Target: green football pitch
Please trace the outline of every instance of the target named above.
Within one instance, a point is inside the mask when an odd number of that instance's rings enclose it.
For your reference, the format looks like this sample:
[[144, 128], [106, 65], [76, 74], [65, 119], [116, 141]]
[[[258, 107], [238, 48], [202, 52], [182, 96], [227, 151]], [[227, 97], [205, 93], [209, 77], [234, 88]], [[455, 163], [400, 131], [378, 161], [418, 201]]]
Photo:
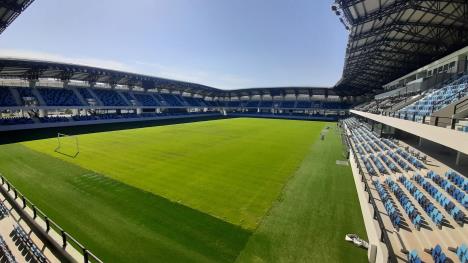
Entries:
[[[0, 146], [0, 172], [52, 219], [73, 235], [106, 262], [349, 262], [365, 262], [366, 253], [344, 242], [345, 233], [357, 233], [365, 237], [365, 231], [350, 168], [336, 165], [336, 160], [343, 159], [340, 138], [334, 123], [238, 118], [78, 135], [80, 152], [74, 159], [64, 152], [75, 150], [71, 138], [62, 138], [62, 153], [54, 152], [58, 139], [54, 138]], [[325, 141], [320, 140], [320, 133], [326, 126], [330, 126]]]

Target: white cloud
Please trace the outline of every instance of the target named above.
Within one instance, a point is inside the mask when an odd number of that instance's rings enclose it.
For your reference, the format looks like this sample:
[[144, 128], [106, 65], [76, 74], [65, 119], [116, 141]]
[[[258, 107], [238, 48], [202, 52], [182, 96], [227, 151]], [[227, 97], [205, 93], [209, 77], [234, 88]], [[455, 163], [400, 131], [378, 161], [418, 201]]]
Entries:
[[67, 63], [98, 67], [99, 67], [124, 71], [132, 71], [132, 68], [124, 63], [114, 60], [106, 60], [102, 59], [90, 58], [68, 57], [63, 55], [45, 52], [40, 52], [27, 50], [9, 49], [0, 49], [0, 57], [9, 58], [16, 58], [38, 60], [45, 60], [49, 61]]
[[7, 58], [14, 58], [38, 60], [45, 60], [49, 61], [84, 65], [131, 72], [165, 78], [197, 83], [224, 89], [236, 89], [254, 86], [252, 80], [240, 77], [235, 75], [216, 72], [206, 71], [199, 69], [190, 69], [179, 67], [163, 65], [157, 63], [142, 61], [135, 61], [131, 63], [114, 60], [101, 59], [97, 58], [75, 57], [71, 57], [59, 54], [46, 52], [40, 52], [28, 50], [10, 49], [0, 49], [0, 57]]

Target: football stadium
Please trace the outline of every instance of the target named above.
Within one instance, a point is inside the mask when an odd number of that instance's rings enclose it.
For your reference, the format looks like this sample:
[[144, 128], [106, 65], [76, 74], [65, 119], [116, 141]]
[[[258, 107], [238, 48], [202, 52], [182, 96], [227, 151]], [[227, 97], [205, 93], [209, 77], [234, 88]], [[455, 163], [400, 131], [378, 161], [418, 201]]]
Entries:
[[[0, 262], [366, 262], [468, 262], [468, 165], [468, 2], [464, 0], [329, 0], [327, 14], [348, 34], [341, 77], [331, 86], [279, 86], [252, 88], [240, 86], [228, 89], [187, 81], [69, 61], [8, 56], [0, 56]], [[47, 1], [39, 0], [0, 0], [0, 46], [6, 31], [15, 31], [14, 22]]]

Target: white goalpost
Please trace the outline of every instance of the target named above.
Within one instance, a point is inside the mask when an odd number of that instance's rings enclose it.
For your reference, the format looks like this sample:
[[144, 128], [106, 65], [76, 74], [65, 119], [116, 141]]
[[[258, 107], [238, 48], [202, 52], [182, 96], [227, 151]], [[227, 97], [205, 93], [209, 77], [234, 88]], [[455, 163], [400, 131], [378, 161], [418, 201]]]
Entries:
[[80, 150], [79, 149], [79, 141], [77, 136], [73, 135], [69, 135], [61, 133], [57, 133], [57, 141], [58, 143], [56, 149], [55, 147], [55, 152], [74, 158], [75, 157], [79, 154]]

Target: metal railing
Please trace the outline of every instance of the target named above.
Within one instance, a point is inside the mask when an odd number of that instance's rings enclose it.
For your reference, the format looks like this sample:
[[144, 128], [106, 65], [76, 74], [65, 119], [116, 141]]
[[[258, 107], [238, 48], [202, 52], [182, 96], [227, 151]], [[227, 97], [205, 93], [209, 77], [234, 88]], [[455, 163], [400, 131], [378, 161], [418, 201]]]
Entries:
[[[454, 130], [458, 127], [467, 127], [464, 125], [458, 124], [459, 121], [463, 121], [467, 119], [453, 117], [454, 115], [450, 117], [436, 116], [421, 116], [420, 121], [416, 120], [419, 115], [415, 114], [402, 114], [398, 112], [384, 112], [380, 115], [401, 119], [408, 120], [424, 124], [447, 128]], [[467, 104], [463, 107], [468, 107], [468, 99], [463, 102]]]
[[33, 214], [32, 217], [38, 224], [38, 220], [41, 219], [45, 222], [45, 232], [53, 239], [50, 235], [50, 231], [51, 229], [60, 235], [62, 240], [61, 245], [64, 251], [69, 245], [73, 247], [83, 255], [83, 259], [85, 263], [91, 262], [92, 263], [103, 263], [103, 261], [101, 260], [83, 245], [51, 219], [35, 205], [15, 188], [3, 175], [0, 175], [1, 183], [1, 187], [4, 187], [8, 194], [12, 194], [13, 199], [20, 207], [25, 213], [27, 208], [31, 209]]
[[454, 106], [454, 110], [453, 114], [457, 114], [462, 112], [466, 110], [468, 110], [468, 98], [467, 98], [465, 99], [464, 99], [460, 101]]

